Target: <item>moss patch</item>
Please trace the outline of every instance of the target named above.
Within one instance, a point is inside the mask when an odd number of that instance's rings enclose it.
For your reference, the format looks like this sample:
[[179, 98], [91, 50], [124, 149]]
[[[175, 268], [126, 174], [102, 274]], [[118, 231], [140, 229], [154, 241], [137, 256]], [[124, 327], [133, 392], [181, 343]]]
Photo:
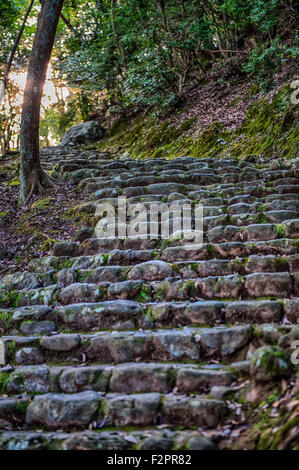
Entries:
[[[204, 129], [198, 136], [195, 116], [176, 126], [169, 118], [161, 122], [153, 115], [129, 119], [123, 117], [113, 123], [107, 137], [99, 143], [90, 147], [101, 150], [108, 150], [118, 152], [127, 151], [133, 158], [158, 157], [173, 158], [188, 155], [200, 158], [218, 156], [230, 156], [240, 158], [250, 155], [269, 157], [275, 154], [287, 158], [295, 157], [299, 143], [298, 122], [299, 113], [298, 106], [293, 105], [290, 100], [292, 91], [288, 83], [279, 90], [272, 100], [266, 97], [256, 100], [250, 105], [246, 116], [237, 129], [230, 130], [222, 123], [216, 121]], [[248, 96], [244, 95], [243, 99], [248, 101]]]

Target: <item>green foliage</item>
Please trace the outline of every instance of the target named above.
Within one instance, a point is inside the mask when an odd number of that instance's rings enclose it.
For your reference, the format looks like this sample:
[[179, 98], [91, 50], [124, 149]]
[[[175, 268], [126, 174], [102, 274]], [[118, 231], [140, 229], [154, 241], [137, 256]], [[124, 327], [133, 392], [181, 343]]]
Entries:
[[[71, 26], [67, 26], [63, 21], [59, 22], [52, 62], [57, 103], [43, 110], [40, 129], [42, 146], [59, 142], [67, 129], [78, 122], [96, 118], [100, 119], [116, 114], [139, 110], [160, 116], [179, 108], [184, 104], [190, 90], [207, 80], [211, 72], [217, 75], [219, 86], [229, 82], [230, 70], [241, 75], [249, 74], [255, 78], [258, 85], [255, 91], [267, 91], [271, 88], [273, 75], [283, 64], [297, 60], [299, 50], [297, 21], [299, 6], [295, 0], [208, 0], [202, 2], [195, 0], [120, 0], [113, 3], [109, 0], [64, 0], [63, 13]], [[29, 2], [17, 0], [0, 0], [0, 66], [5, 63]], [[10, 139], [16, 147], [19, 110], [11, 106], [10, 119], [0, 110], [0, 134], [2, 153], [8, 151]], [[32, 21], [26, 27], [15, 61], [18, 66], [24, 66], [27, 62], [36, 25]], [[221, 125], [213, 129], [208, 129], [201, 144], [208, 155], [211, 150], [209, 140], [213, 141], [213, 132], [217, 133], [215, 152], [222, 151], [227, 143], [227, 136], [222, 132]], [[62, 83], [70, 87], [70, 97], [57, 92]], [[37, 1], [30, 17], [36, 17], [39, 7]], [[14, 96], [17, 90], [11, 90], [9, 95]], [[13, 140], [10, 132], [16, 133]], [[164, 150], [168, 153], [168, 142]]]
[[6, 388], [8, 381], [9, 383], [10, 374], [7, 372], [0, 372], [0, 394], [4, 394], [6, 392]]
[[21, 1], [17, 0], [0, 0], [0, 43], [4, 43], [7, 34], [10, 34], [10, 30], [13, 26], [20, 12], [21, 6]]
[[273, 71], [279, 68], [289, 59], [296, 59], [299, 54], [299, 49], [297, 46], [298, 42], [297, 38], [295, 43], [292, 47], [288, 47], [284, 44], [282, 44], [279, 37], [277, 37], [268, 48], [263, 44], [262, 44], [251, 51], [248, 61], [243, 66], [243, 70], [249, 73], [255, 73], [258, 81], [261, 85], [261, 91], [268, 92], [272, 85], [272, 81]]
[[215, 65], [217, 57], [231, 60], [238, 51], [250, 47], [251, 52], [242, 69], [241, 56], [237, 56], [236, 66], [240, 72], [255, 73], [265, 90], [271, 86], [271, 77], [276, 68], [286, 61], [295, 59], [298, 53], [294, 35], [292, 43], [280, 38], [279, 33], [283, 31], [286, 22], [294, 23], [298, 8], [297, 3], [284, 0], [207, 0], [201, 3], [197, 0], [181, 1], [173, 0], [152, 2], [148, 0], [125, 0], [115, 3], [113, 13], [110, 0], [103, 0], [90, 9], [90, 1], [80, 1], [73, 10], [71, 2], [66, 2], [65, 7], [71, 20], [75, 21], [80, 15], [80, 23], [76, 23], [77, 34], [66, 34], [65, 48], [59, 50], [57, 65], [65, 75], [70, 85], [78, 88], [83, 92], [88, 110], [87, 116], [103, 111], [118, 112], [126, 108], [154, 107], [159, 110], [167, 110], [181, 105], [183, 101], [182, 93], [185, 85], [196, 77], [203, 78], [211, 66]]

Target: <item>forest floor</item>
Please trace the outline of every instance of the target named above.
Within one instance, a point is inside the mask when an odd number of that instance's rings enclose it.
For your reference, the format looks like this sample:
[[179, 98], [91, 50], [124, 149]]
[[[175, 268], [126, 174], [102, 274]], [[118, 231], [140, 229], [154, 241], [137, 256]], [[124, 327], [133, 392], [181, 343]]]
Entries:
[[18, 202], [20, 189], [18, 175], [18, 171], [16, 167], [16, 156], [0, 160], [1, 164], [0, 185], [0, 276], [8, 272], [20, 271], [26, 268], [27, 264], [33, 256], [44, 256], [49, 254], [55, 243], [59, 240], [70, 240], [77, 229], [71, 220], [63, 217], [72, 205], [79, 204], [83, 199], [82, 194], [74, 189], [74, 184], [66, 183], [55, 190], [49, 189], [41, 196], [34, 196], [25, 207], [21, 207]]

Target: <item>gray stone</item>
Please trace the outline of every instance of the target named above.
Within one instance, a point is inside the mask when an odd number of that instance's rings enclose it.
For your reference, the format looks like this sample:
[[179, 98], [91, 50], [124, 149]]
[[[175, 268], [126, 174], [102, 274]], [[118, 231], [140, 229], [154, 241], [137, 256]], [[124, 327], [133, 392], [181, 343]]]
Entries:
[[79, 247], [77, 243], [73, 242], [60, 242], [55, 244], [53, 251], [53, 255], [58, 257], [63, 256], [78, 256], [79, 254]]
[[238, 301], [229, 303], [226, 307], [226, 321], [230, 323], [241, 322], [263, 323], [278, 322], [282, 320], [283, 315], [282, 306], [280, 302], [264, 300], [262, 301]]
[[200, 337], [201, 343], [206, 350], [210, 353], [219, 354], [222, 356], [230, 356], [234, 354], [249, 343], [252, 335], [252, 327], [249, 325], [243, 325], [245, 326], [230, 327], [232, 328], [222, 327], [200, 329]]
[[274, 346], [263, 346], [255, 350], [251, 359], [250, 367], [250, 371], [253, 378], [257, 383], [270, 383], [281, 378], [289, 376], [292, 371], [292, 366], [290, 362], [289, 355], [282, 349], [278, 347]]
[[35, 366], [31, 366], [19, 367], [11, 374], [7, 383], [6, 389], [8, 393], [20, 393], [24, 392], [29, 393], [46, 393], [50, 391], [50, 372], [48, 367], [44, 365], [37, 365]]
[[211, 394], [213, 398], [220, 400], [225, 400], [223, 399], [231, 398], [234, 392], [234, 391], [231, 387], [225, 386], [213, 386], [211, 390]]
[[222, 302], [214, 301], [198, 301], [188, 305], [185, 310], [184, 315], [191, 323], [207, 325], [213, 325], [218, 322], [222, 321], [224, 317], [224, 313], [222, 312], [224, 305]]
[[36, 364], [40, 364], [44, 362], [44, 357], [41, 351], [38, 349], [34, 347], [24, 347], [20, 349], [16, 352], [16, 354], [15, 359], [17, 364], [24, 365]]
[[54, 322], [48, 321], [28, 321], [21, 324], [20, 330], [23, 334], [27, 335], [44, 334], [56, 331], [56, 326]]
[[26, 416], [26, 423], [30, 425], [37, 424], [43, 425], [50, 428], [65, 428], [73, 426], [83, 427], [88, 425], [93, 419], [97, 417], [97, 413], [100, 402], [100, 396], [97, 392], [91, 391], [85, 391], [85, 392], [74, 394], [47, 394], [35, 397], [33, 401], [28, 405]]
[[53, 311], [52, 307], [46, 306], [24, 306], [26, 307], [22, 307], [15, 310], [14, 311], [12, 318], [13, 321], [34, 320], [44, 320], [44, 319], [49, 317]]
[[110, 390], [113, 392], [124, 393], [128, 394], [133, 393], [160, 392], [169, 392], [173, 387], [174, 370], [171, 365], [151, 364], [127, 364], [114, 368], [110, 382]]
[[81, 342], [79, 334], [60, 334], [56, 336], [42, 337], [40, 344], [44, 349], [52, 351], [70, 351], [79, 347]]
[[187, 368], [180, 368], [177, 377], [176, 386], [178, 391], [186, 393], [193, 392], [204, 391], [208, 391], [212, 387], [216, 385], [224, 385], [222, 386], [230, 385], [233, 380], [233, 374], [227, 371], [215, 370], [210, 370]]
[[59, 299], [62, 305], [66, 305], [75, 303], [90, 302], [98, 302], [101, 297], [101, 290], [99, 286], [95, 284], [81, 283], [76, 283], [70, 285], [66, 287], [60, 292]]
[[290, 277], [289, 273], [254, 273], [246, 276], [245, 281], [245, 289], [248, 296], [256, 297], [260, 297], [271, 296], [279, 298], [287, 298], [290, 296], [292, 287], [291, 277]]
[[7, 275], [1, 279], [0, 284], [2, 286], [10, 289], [10, 290], [33, 289], [41, 287], [41, 283], [37, 275], [33, 273], [26, 273], [20, 272], [8, 275]]
[[95, 121], [88, 121], [76, 125], [68, 129], [61, 142], [61, 147], [71, 146], [75, 146], [85, 144], [96, 141], [102, 138], [105, 132], [103, 128]]
[[116, 395], [118, 396], [108, 395], [107, 398], [105, 416], [107, 420], [107, 425], [114, 426], [131, 426], [140, 425], [144, 426], [156, 424], [156, 421], [159, 414], [161, 403], [161, 397], [159, 393], [147, 393], [149, 394]]
[[287, 318], [291, 323], [295, 324], [299, 324], [299, 298], [295, 298], [290, 300], [285, 300], [284, 305], [284, 311]]
[[163, 280], [168, 277], [172, 277], [176, 275], [175, 274], [171, 266], [167, 262], [157, 260], [149, 261], [137, 265], [132, 268], [127, 277], [132, 280], [136, 280], [138, 279], [150, 281], [159, 280]]
[[64, 370], [59, 377], [59, 385], [61, 389], [64, 393], [73, 393], [80, 392], [88, 390], [100, 391], [104, 392], [107, 389], [111, 372], [111, 368], [104, 366], [89, 366], [85, 367], [70, 367]]
[[163, 402], [162, 420], [166, 423], [178, 425], [193, 426], [202, 426], [213, 427], [221, 423], [227, 412], [227, 407], [225, 403], [217, 400], [198, 397], [192, 398], [183, 396], [183, 397], [171, 395], [165, 395]]

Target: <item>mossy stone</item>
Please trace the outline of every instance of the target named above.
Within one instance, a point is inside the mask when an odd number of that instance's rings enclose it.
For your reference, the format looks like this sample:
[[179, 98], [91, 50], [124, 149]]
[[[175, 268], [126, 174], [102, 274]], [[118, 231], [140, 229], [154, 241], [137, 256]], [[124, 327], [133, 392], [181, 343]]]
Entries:
[[250, 365], [250, 370], [255, 382], [260, 383], [265, 383], [285, 377], [291, 374], [292, 370], [292, 366], [290, 361], [289, 356], [284, 350], [278, 347], [274, 346], [262, 346], [256, 350], [253, 354]]

